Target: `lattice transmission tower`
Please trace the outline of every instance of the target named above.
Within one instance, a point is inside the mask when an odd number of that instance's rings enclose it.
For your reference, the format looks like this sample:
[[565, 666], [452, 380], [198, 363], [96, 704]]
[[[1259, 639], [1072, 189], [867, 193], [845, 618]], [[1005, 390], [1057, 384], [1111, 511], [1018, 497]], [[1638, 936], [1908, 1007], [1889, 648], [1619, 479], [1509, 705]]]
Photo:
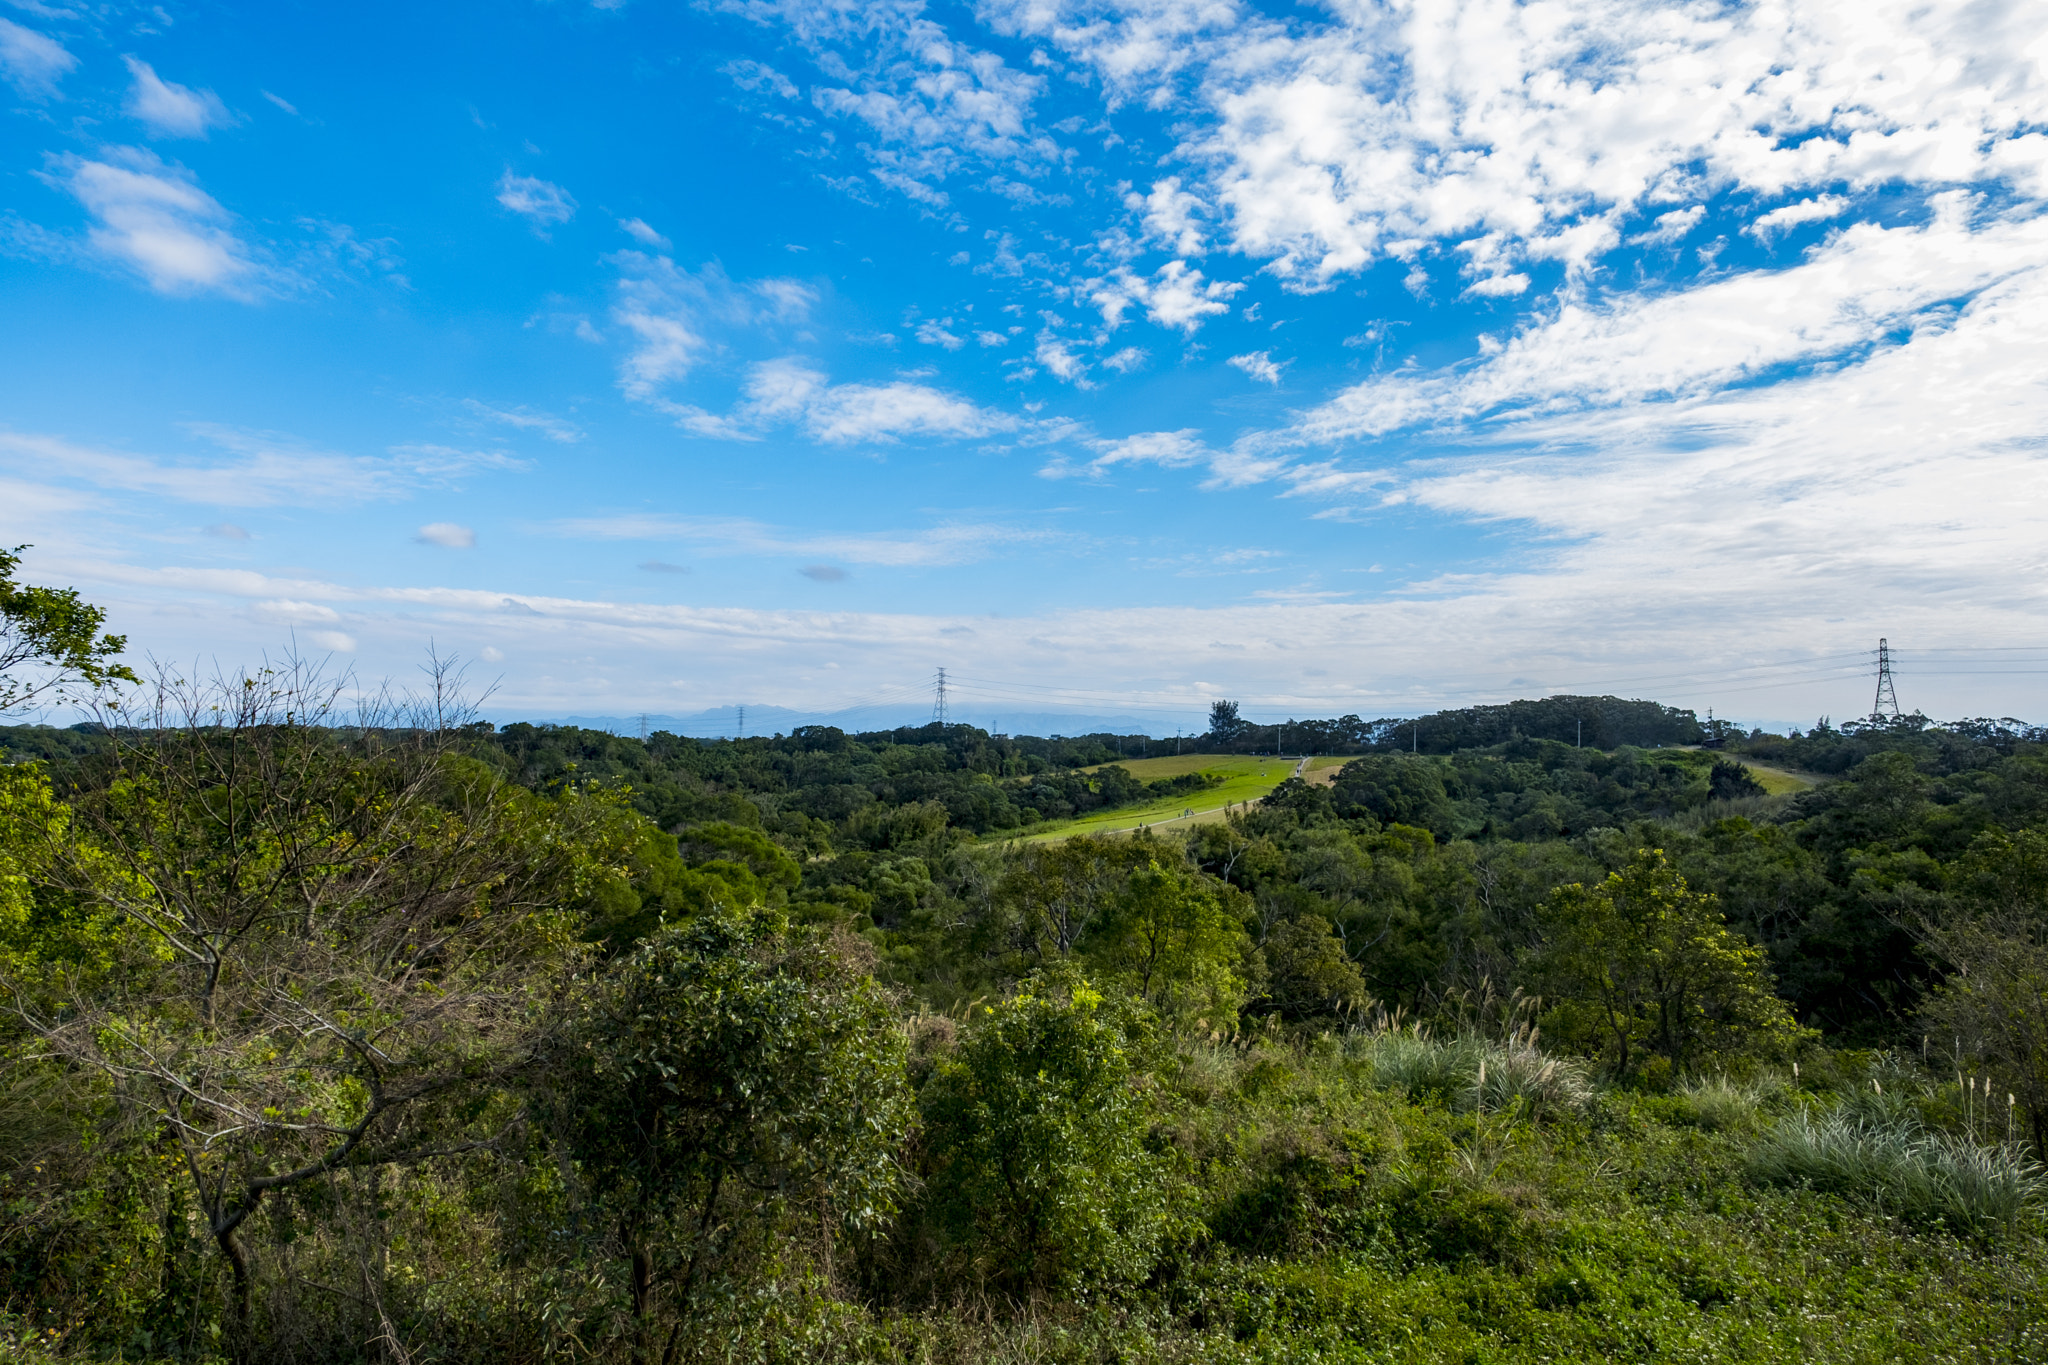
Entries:
[[1877, 677], [1875, 698], [1871, 719], [1877, 721], [1900, 718], [1901, 713], [1895, 694], [1892, 670], [1887, 640], [1881, 637], [1877, 653]]
[[933, 722], [943, 727], [949, 724], [946, 669], [941, 666], [937, 671]]

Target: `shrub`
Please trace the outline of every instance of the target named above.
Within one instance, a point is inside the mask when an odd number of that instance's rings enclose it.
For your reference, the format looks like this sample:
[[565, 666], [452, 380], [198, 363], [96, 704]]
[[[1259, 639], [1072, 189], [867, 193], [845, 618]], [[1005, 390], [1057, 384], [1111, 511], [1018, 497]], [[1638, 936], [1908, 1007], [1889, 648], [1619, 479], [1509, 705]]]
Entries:
[[1136, 1007], [1101, 994], [1079, 978], [1038, 977], [1007, 1002], [982, 1008], [920, 1096], [934, 1163], [931, 1181], [933, 1209], [950, 1241], [966, 1255], [974, 1277], [1013, 1292], [1070, 1291], [1093, 1284], [1135, 1281], [1149, 1272], [1168, 1225], [1165, 1162], [1147, 1146], [1153, 1110], [1131, 1055], [1145, 1027]]
[[1776, 1125], [1752, 1148], [1747, 1162], [1751, 1178], [1765, 1184], [1798, 1185], [1870, 1201], [1883, 1210], [1916, 1222], [1942, 1223], [1958, 1230], [1982, 1231], [2010, 1223], [2048, 1190], [2041, 1167], [2014, 1148], [1985, 1146], [1954, 1136], [1922, 1131], [1915, 1123], [1869, 1123], [1839, 1108], [1816, 1119], [1804, 1111]]
[[903, 1039], [853, 942], [814, 932], [788, 933], [776, 912], [712, 910], [680, 927], [662, 929], [588, 983], [534, 1096], [536, 1114], [573, 1158], [597, 1219], [609, 1221], [630, 1268], [635, 1360], [645, 1355], [665, 1304], [687, 1320], [698, 1285], [723, 1272], [748, 1231], [767, 1232], [787, 1213], [821, 1234], [837, 1222], [851, 1231], [875, 1230], [893, 1215], [897, 1176], [896, 1143], [910, 1116]]

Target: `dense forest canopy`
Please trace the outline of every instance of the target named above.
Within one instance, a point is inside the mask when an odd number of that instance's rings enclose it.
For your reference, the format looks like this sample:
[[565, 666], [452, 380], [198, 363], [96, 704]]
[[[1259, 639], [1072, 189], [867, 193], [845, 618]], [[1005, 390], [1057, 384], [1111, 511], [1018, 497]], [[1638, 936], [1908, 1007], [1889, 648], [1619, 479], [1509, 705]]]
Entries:
[[1133, 835], [1072, 834], [1059, 821], [1202, 792], [1219, 780], [1196, 763], [1147, 782], [1130, 770], [1173, 740], [996, 736], [961, 724], [710, 741], [479, 721], [447, 691], [350, 711], [339, 683], [303, 666], [113, 695], [110, 657], [72, 599], [24, 599], [71, 621], [72, 677], [104, 701], [94, 723], [0, 729], [0, 1049], [0, 1343], [27, 1360], [1342, 1359], [1786, 1359], [2041, 1358], [2048, 1085], [2048, 735], [2015, 722], [1896, 720], [1764, 735], [1649, 702], [1563, 696], [1391, 721], [1244, 726], [1226, 703], [1190, 753], [1341, 754], [1256, 801]]

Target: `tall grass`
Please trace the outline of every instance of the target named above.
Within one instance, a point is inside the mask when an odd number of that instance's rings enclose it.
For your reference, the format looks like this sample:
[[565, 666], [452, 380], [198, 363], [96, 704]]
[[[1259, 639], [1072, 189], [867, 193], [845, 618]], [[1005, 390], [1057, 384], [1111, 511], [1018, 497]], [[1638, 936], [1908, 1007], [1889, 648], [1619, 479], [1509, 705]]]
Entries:
[[1753, 1146], [1747, 1162], [1750, 1176], [1763, 1184], [1806, 1186], [1871, 1202], [1883, 1210], [1915, 1222], [1945, 1224], [1959, 1231], [1985, 1231], [2010, 1223], [2048, 1192], [2042, 1168], [2016, 1147], [1984, 1145], [1953, 1135], [1925, 1131], [1916, 1123], [1895, 1118], [1871, 1119], [1843, 1106], [1816, 1118], [1803, 1111], [1777, 1124]]
[[1783, 1079], [1770, 1075], [1738, 1080], [1722, 1075], [1695, 1078], [1682, 1085], [1678, 1092], [1691, 1111], [1693, 1120], [1700, 1127], [1714, 1131], [1744, 1128], [1755, 1121], [1764, 1107], [1784, 1091]]
[[1535, 1113], [1584, 1110], [1595, 1092], [1585, 1068], [1576, 1062], [1544, 1055], [1526, 1032], [1496, 1042], [1471, 1033], [1440, 1039], [1417, 1027], [1351, 1035], [1346, 1050], [1369, 1065], [1374, 1081], [1385, 1087], [1402, 1089], [1412, 1097], [1436, 1096], [1457, 1110], [1499, 1111], [1519, 1102]]

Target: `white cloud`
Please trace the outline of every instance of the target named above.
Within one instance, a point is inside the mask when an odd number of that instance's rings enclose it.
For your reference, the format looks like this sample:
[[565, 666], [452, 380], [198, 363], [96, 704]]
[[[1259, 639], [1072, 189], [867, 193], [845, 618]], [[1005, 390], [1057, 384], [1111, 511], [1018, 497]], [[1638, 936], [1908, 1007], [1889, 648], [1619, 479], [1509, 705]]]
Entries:
[[502, 451], [474, 451], [432, 444], [417, 443], [390, 447], [390, 451], [398, 468], [408, 471], [423, 482], [446, 483], [472, 473], [493, 470], [506, 471], [530, 468], [529, 462]]
[[[422, 486], [433, 486], [475, 471], [523, 467], [518, 460], [497, 452], [464, 452], [436, 446], [395, 447], [387, 458], [352, 457], [314, 448], [275, 434], [198, 424], [192, 432], [228, 454], [229, 459], [174, 459], [99, 448], [45, 435], [0, 430], [0, 462], [45, 480], [75, 480], [97, 490], [123, 490], [195, 504], [220, 507], [302, 506], [331, 507], [397, 499]], [[247, 539], [247, 531], [225, 522], [208, 529], [210, 534], [231, 539]]]
[[639, 217], [618, 219], [619, 227], [636, 241], [653, 250], [668, 252], [671, 248], [670, 241]]
[[1120, 266], [1109, 276], [1081, 286], [1091, 302], [1095, 304], [1111, 330], [1121, 325], [1126, 308], [1141, 306], [1151, 322], [1192, 335], [1206, 317], [1229, 313], [1227, 300], [1242, 290], [1243, 283], [1217, 280], [1205, 283], [1201, 269], [1189, 267], [1183, 260], [1173, 260], [1158, 268], [1148, 279]]
[[627, 251], [608, 258], [620, 271], [613, 317], [634, 339], [634, 347], [620, 364], [620, 388], [630, 398], [659, 404], [664, 387], [687, 377], [713, 344], [706, 333], [714, 329], [753, 330], [802, 324], [818, 302], [816, 289], [800, 280], [776, 277], [740, 284], [729, 279], [715, 263], [696, 273], [678, 267], [670, 257]]
[[1850, 201], [1843, 196], [1823, 194], [1769, 211], [1745, 226], [1744, 232], [1766, 240], [1773, 234], [1807, 222], [1822, 221], [1839, 216], [1849, 209]]
[[1204, 231], [1199, 221], [1204, 205], [1196, 196], [1183, 190], [1180, 177], [1168, 177], [1154, 184], [1149, 194], [1141, 198], [1134, 194], [1126, 197], [1126, 204], [1135, 210], [1142, 208], [1147, 235], [1162, 244], [1165, 249], [1181, 257], [1200, 256], [1206, 251]]
[[521, 405], [510, 408], [498, 408], [473, 399], [466, 399], [463, 406], [477, 417], [490, 422], [534, 432], [558, 443], [572, 444], [584, 440], [584, 432], [574, 424], [551, 414]]
[[336, 653], [352, 654], [358, 649], [358, 643], [355, 637], [341, 631], [321, 630], [309, 631], [306, 637], [313, 646]]
[[0, 18], [0, 73], [23, 98], [39, 100], [54, 98], [59, 94], [59, 81], [77, 66], [77, 59], [58, 42], [41, 33]]
[[741, 88], [755, 92], [770, 92], [784, 99], [796, 99], [800, 93], [798, 87], [783, 74], [762, 63], [750, 59], [730, 61], [719, 69]]
[[496, 201], [505, 208], [530, 219], [538, 229], [567, 222], [572, 218], [577, 207], [575, 200], [563, 187], [535, 177], [517, 175], [507, 167], [496, 186]]
[[631, 514], [619, 516], [571, 519], [553, 523], [550, 529], [561, 535], [592, 539], [686, 542], [701, 552], [806, 559], [823, 559], [888, 567], [913, 567], [962, 564], [984, 559], [1001, 547], [1044, 541], [1045, 533], [1001, 525], [976, 523], [948, 524], [921, 531], [855, 532], [800, 532], [747, 519], [694, 517], [659, 514]]
[[1706, 211], [1703, 205], [1696, 204], [1684, 209], [1671, 211], [1658, 215], [1652, 228], [1627, 239], [1629, 245], [1670, 245], [1682, 239], [1701, 221]]
[[1042, 331], [1038, 336], [1034, 358], [1060, 381], [1088, 387], [1086, 376], [1089, 364], [1073, 350], [1071, 342], [1048, 331]]
[[752, 440], [777, 427], [795, 426], [811, 439], [825, 444], [892, 443], [906, 437], [973, 438], [1019, 430], [1021, 421], [926, 385], [905, 380], [881, 384], [860, 383], [832, 384], [825, 373], [799, 358], [783, 358], [750, 365], [742, 385], [742, 400], [726, 415], [715, 414], [687, 404], [660, 404], [684, 430], [712, 438]]
[[338, 623], [342, 617], [334, 608], [322, 604], [285, 598], [257, 601], [250, 610], [264, 619], [289, 624]]
[[985, 348], [999, 347], [1007, 344], [1011, 338], [1003, 333], [986, 330], [977, 330], [974, 335], [978, 344]]
[[1483, 297], [1497, 297], [1518, 296], [1529, 288], [1531, 280], [1527, 274], [1519, 272], [1486, 276], [1477, 280], [1464, 291], [1468, 295]]
[[[1032, 108], [1047, 86], [1043, 76], [1010, 68], [999, 55], [955, 41], [915, 0], [884, 0], [859, 6], [803, 0], [751, 0], [726, 7], [758, 23], [782, 26], [829, 82], [811, 88], [811, 104], [825, 116], [865, 125], [858, 144], [873, 180], [937, 211], [949, 203], [943, 182], [959, 172], [1000, 166], [1028, 179], [1060, 160], [1060, 149], [1050, 136], [1032, 125]], [[794, 98], [796, 83], [757, 62], [734, 62], [724, 69], [742, 87]]]
[[1268, 351], [1259, 351], [1229, 357], [1226, 363], [1240, 370], [1253, 380], [1276, 386], [1280, 383], [1282, 369], [1287, 362], [1274, 363]]
[[199, 186], [189, 171], [165, 163], [146, 149], [106, 148], [98, 161], [67, 154], [53, 159], [47, 178], [74, 196], [95, 219], [86, 236], [91, 249], [139, 272], [153, 289], [166, 294], [220, 293], [239, 298], [251, 298], [261, 284], [276, 277], [258, 265], [249, 246], [235, 233], [233, 216]]
[[2037, 265], [2048, 251], [2048, 218], [1996, 219], [1977, 227], [1968, 200], [1949, 195], [1926, 225], [1888, 228], [1863, 223], [1846, 229], [1793, 267], [1730, 274], [1689, 289], [1660, 294], [1625, 294], [1604, 303], [1563, 301], [1473, 365], [1450, 371], [1399, 371], [1364, 381], [1304, 416], [1294, 435], [1319, 445], [1489, 414], [1538, 412], [1587, 405], [1605, 406], [1701, 392], [1768, 373], [1776, 367], [1836, 360], [1877, 344], [1901, 327], [1938, 328], [1946, 324], [1951, 303]]
[[979, 437], [1016, 428], [1016, 420], [926, 386], [900, 382], [883, 385], [845, 384], [824, 388], [809, 405], [803, 420], [812, 438], [831, 444], [895, 440], [903, 436]]
[[1201, 440], [1198, 430], [1190, 428], [1176, 431], [1139, 433], [1119, 439], [1092, 443], [1098, 453], [1090, 468], [1101, 471], [1119, 464], [1148, 464], [1169, 468], [1187, 467], [1208, 462], [1212, 453]]
[[923, 344], [940, 346], [949, 351], [957, 351], [967, 344], [964, 338], [947, 330], [954, 320], [949, 317], [942, 319], [927, 319], [919, 323], [916, 330], [916, 337]]
[[470, 549], [476, 545], [476, 535], [472, 528], [449, 522], [437, 522], [420, 526], [415, 538], [419, 543], [457, 549]]
[[210, 128], [230, 126], [234, 121], [221, 100], [210, 90], [197, 90], [161, 79], [150, 65], [128, 55], [124, 59], [133, 81], [125, 106], [128, 113], [146, 125], [153, 136], [165, 138], [205, 138]]
[[2024, 195], [2048, 195], [2048, 104], [2038, 12], [2024, 0], [1990, 0], [1962, 11], [1901, 0], [1723, 7], [1613, 0], [1530, 6], [1466, 0], [1424, 5], [1363, 0], [1334, 7], [1327, 19], [1275, 19], [1231, 0], [1000, 0], [987, 8], [997, 27], [1046, 42], [1095, 72], [1115, 97], [1172, 109], [1182, 123], [1177, 158], [1202, 173], [1179, 186], [1232, 249], [1261, 260], [1292, 287], [1312, 289], [1418, 244], [1481, 242], [1502, 261], [1557, 260], [1578, 271], [1619, 242], [1623, 227], [1728, 189], [1766, 197], [1891, 183], [1929, 192], [1962, 182], [1998, 180]]

